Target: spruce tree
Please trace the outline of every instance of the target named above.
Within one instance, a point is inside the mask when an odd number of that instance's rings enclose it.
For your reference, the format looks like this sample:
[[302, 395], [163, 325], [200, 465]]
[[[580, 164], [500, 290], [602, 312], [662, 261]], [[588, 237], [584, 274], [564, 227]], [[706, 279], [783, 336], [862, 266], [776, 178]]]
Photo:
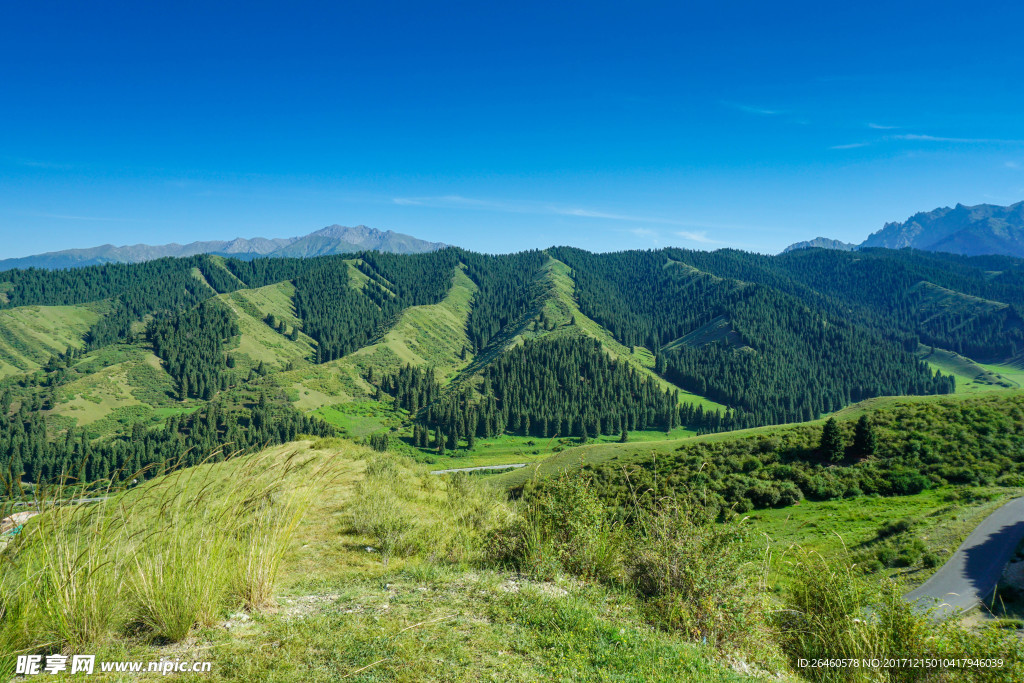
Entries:
[[877, 450], [877, 438], [872, 426], [866, 415], [862, 415], [859, 419], [855, 427], [854, 438], [854, 451], [859, 455], [874, 455]]
[[844, 448], [840, 429], [834, 417], [830, 417], [826, 422], [823, 428], [820, 446], [821, 451], [824, 457], [834, 462], [842, 460], [844, 456]]

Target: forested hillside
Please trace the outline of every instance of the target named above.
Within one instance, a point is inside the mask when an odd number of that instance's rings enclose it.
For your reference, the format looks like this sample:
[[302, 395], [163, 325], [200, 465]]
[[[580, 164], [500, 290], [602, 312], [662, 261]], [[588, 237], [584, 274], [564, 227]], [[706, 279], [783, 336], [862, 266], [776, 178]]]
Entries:
[[[728, 250], [697, 252], [674, 249], [597, 254], [567, 247], [497, 256], [450, 249], [410, 256], [375, 252], [307, 258], [235, 259], [209, 255], [61, 271], [17, 270], [0, 273], [0, 350], [6, 407], [1, 416], [0, 466], [30, 482], [56, 475], [64, 463], [103, 452], [78, 472], [91, 479], [130, 465], [164, 462], [194, 447], [245, 447], [303, 432], [381, 433], [417, 454], [472, 454], [514, 437], [560, 449], [569, 440], [654, 438], [658, 433], [709, 432], [811, 419], [873, 396], [953, 393], [978, 368], [986, 387], [1012, 387], [1024, 346], [1024, 261], [1003, 257], [973, 257], [876, 249], [847, 252], [809, 249], [773, 257]], [[938, 371], [936, 361], [955, 357], [966, 360]]]

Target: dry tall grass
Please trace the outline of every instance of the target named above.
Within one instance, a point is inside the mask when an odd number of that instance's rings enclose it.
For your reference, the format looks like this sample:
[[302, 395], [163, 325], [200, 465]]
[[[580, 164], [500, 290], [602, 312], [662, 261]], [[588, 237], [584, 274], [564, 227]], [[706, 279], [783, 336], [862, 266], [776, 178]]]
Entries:
[[0, 649], [8, 659], [19, 653], [76, 648], [131, 633], [160, 641], [176, 641], [186, 636], [193, 627], [211, 624], [230, 610], [258, 608], [270, 601], [281, 560], [295, 530], [314, 497], [332, 481], [332, 463], [298, 448], [291, 455], [261, 454], [180, 470], [124, 491], [105, 490], [99, 503], [84, 500], [97, 495], [68, 485], [52, 487], [36, 495], [35, 507], [41, 510], [0, 555]]

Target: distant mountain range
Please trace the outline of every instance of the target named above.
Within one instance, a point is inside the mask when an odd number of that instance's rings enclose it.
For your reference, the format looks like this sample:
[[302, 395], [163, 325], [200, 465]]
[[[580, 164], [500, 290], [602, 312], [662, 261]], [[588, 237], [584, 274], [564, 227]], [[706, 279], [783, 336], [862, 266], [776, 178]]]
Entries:
[[946, 207], [916, 214], [903, 222], [888, 223], [880, 230], [872, 234], [861, 244], [856, 245], [821, 237], [788, 246], [785, 251], [816, 247], [845, 250], [873, 247], [896, 249], [908, 247], [928, 251], [948, 252], [965, 255], [986, 255], [993, 254], [1024, 257], [1024, 201], [1008, 206], [984, 204], [973, 206], [958, 204], [953, 208]]
[[848, 243], [833, 239], [821, 237], [818, 237], [811, 240], [798, 242], [791, 245], [786, 248], [783, 253], [801, 249], [814, 248], [832, 249], [842, 251], [851, 251], [857, 249], [858, 245], [852, 243]]
[[262, 238], [238, 238], [228, 241], [198, 241], [183, 245], [175, 243], [154, 246], [142, 244], [126, 246], [105, 245], [83, 249], [71, 249], [18, 258], [0, 259], [0, 270], [31, 267], [53, 269], [80, 267], [116, 262], [127, 263], [142, 262], [164, 257], [183, 257], [201, 254], [214, 254], [245, 259], [261, 257], [309, 257], [363, 251], [379, 251], [405, 254], [431, 252], [448, 247], [443, 243], [426, 241], [390, 230], [382, 231], [362, 225], [351, 227], [332, 225], [301, 237], [268, 239]]

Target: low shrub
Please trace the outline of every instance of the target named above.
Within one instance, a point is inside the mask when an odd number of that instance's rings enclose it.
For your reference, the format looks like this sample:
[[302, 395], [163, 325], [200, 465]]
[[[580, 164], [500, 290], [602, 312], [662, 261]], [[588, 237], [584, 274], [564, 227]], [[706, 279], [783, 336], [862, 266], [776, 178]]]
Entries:
[[909, 531], [917, 524], [917, 520], [909, 518], [904, 518], [896, 521], [883, 524], [877, 532], [878, 538], [886, 538]]
[[765, 630], [764, 615], [767, 592], [762, 582], [763, 574], [759, 554], [749, 536], [749, 528], [741, 523], [718, 523], [706, 512], [669, 503], [657, 510], [642, 513], [625, 548], [624, 561], [630, 584], [640, 597], [644, 598], [648, 612], [657, 624], [684, 632], [694, 639], [736, 646], [749, 643], [763, 636]]
[[[935, 623], [929, 612], [904, 600], [902, 587], [896, 582], [886, 581], [880, 585], [857, 574], [848, 558], [825, 559], [813, 553], [801, 553], [794, 563], [790, 588], [774, 618], [780, 644], [794, 666], [805, 677], [813, 681], [871, 682], [940, 681], [1017, 681], [1024, 675], [1024, 655], [1016, 635], [994, 627], [986, 627], [973, 632], [954, 621]], [[966, 657], [981, 659], [1002, 659], [1004, 666], [997, 668], [909, 668], [899, 665], [900, 659], [937, 660]], [[880, 667], [799, 667], [798, 662], [802, 660], [823, 659], [878, 660]], [[896, 663], [886, 668], [886, 661]]]
[[621, 556], [623, 539], [620, 526], [612, 521], [609, 512], [584, 477], [566, 475], [541, 489], [528, 494], [521, 515], [507, 521], [505, 525], [492, 531], [487, 540], [487, 555], [491, 562], [514, 568], [541, 579], [550, 579], [560, 571], [582, 577], [614, 582], [622, 577]]

